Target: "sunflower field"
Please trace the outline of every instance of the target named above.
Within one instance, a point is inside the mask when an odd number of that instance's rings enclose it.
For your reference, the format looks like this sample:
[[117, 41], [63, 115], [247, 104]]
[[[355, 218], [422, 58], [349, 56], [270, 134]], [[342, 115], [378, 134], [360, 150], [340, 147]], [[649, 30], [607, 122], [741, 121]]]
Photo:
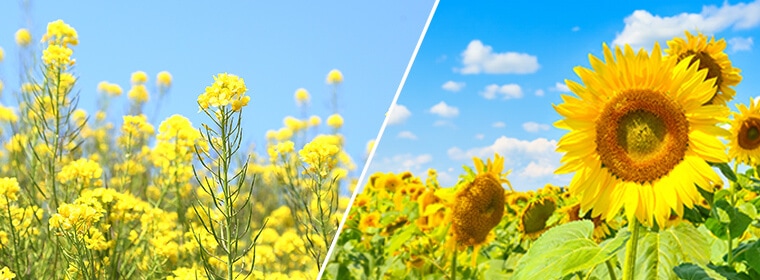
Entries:
[[554, 126], [567, 131], [557, 144], [557, 151], [563, 154], [557, 174], [573, 174], [568, 186], [547, 185], [539, 190], [523, 192], [514, 190], [504, 169], [504, 158], [497, 154], [487, 159], [474, 158], [474, 167], [465, 166], [455, 186], [439, 186], [434, 169], [423, 175], [410, 173], [374, 173], [356, 196], [323, 274], [328, 279], [368, 278], [391, 279], [760, 279], [760, 197], [760, 176], [757, 168], [760, 164], [760, 104], [755, 100], [729, 108], [742, 77], [725, 53], [726, 41], [686, 32], [684, 37], [672, 38], [664, 50], [656, 43], [651, 49], [634, 51], [629, 45], [611, 48], [603, 44], [603, 57], [589, 56], [590, 68], [579, 66], [573, 69], [581, 81], [564, 81], [574, 95], [563, 95], [561, 104], [552, 105], [561, 117]]
[[[0, 85], [5, 100], [16, 99], [16, 106], [0, 104], [0, 279], [315, 279], [349, 200], [340, 190], [356, 184], [347, 174], [356, 166], [343, 148], [345, 140], [340, 131], [344, 121], [337, 110], [323, 122], [318, 115], [309, 116], [305, 105], [311, 97], [305, 89], [295, 91], [296, 104], [302, 107], [304, 118], [285, 116], [282, 129], [268, 131], [263, 155], [243, 145], [242, 111], [252, 99], [243, 78], [224, 72], [209, 78], [209, 86], [197, 91], [198, 113], [207, 116], [207, 121], [194, 125], [183, 115], [174, 115], [158, 123], [151, 123], [144, 109], [152, 94], [159, 101], [171, 90], [172, 76], [167, 72], [157, 73], [155, 86], [151, 85], [145, 72], [137, 71], [132, 74], [126, 100], [121, 100], [123, 90], [120, 85], [104, 81], [97, 86], [97, 103], [97, 111], [89, 113], [78, 107], [79, 91], [90, 91], [77, 87], [75, 48], [80, 43], [77, 31], [62, 20], [48, 23], [45, 35], [35, 39], [27, 29], [19, 29], [15, 36], [25, 65], [21, 65], [23, 84], [18, 88]], [[327, 74], [327, 83], [332, 85], [331, 101], [336, 102], [337, 86], [344, 80], [341, 71], [334, 70]], [[119, 117], [112, 104], [129, 104], [127, 113]], [[41, 42], [42, 53], [35, 53], [32, 48], [35, 41]], [[112, 123], [113, 115], [122, 122]], [[0, 63], [5, 54], [0, 48]]]

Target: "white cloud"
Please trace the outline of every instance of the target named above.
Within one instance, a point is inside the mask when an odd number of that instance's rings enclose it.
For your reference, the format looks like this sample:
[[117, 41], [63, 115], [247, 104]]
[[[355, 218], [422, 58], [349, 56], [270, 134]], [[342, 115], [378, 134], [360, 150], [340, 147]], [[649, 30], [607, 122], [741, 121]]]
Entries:
[[405, 139], [416, 140], [417, 138], [417, 136], [413, 133], [410, 131], [402, 131], [396, 136], [399, 138]]
[[544, 96], [545, 93], [543, 89], [539, 89], [537, 90], [536, 90], [534, 94], [537, 96]]
[[549, 130], [550, 126], [546, 124], [541, 124], [534, 122], [527, 122], [522, 124], [523, 129], [528, 132], [534, 133], [536, 132]]
[[539, 163], [532, 161], [523, 170], [520, 174], [526, 177], [533, 178], [544, 177], [542, 176], [552, 175], [556, 167], [547, 161], [543, 161]]
[[565, 93], [569, 93], [570, 91], [569, 87], [564, 83], [560, 82], [556, 82], [554, 87], [551, 88], [551, 90]]
[[442, 101], [437, 104], [433, 106], [429, 109], [429, 112], [438, 115], [442, 117], [450, 118], [455, 117], [459, 114], [459, 109], [453, 106], [451, 106], [447, 105], [444, 101]]
[[411, 116], [411, 112], [404, 105], [396, 104], [392, 106], [391, 107], [390, 112], [388, 118], [388, 125], [393, 125], [402, 123]]
[[496, 139], [492, 145], [479, 148], [474, 148], [464, 151], [457, 147], [453, 147], [448, 150], [447, 153], [450, 158], [455, 160], [468, 159], [472, 158], [473, 156], [482, 157], [492, 156], [494, 153], [498, 153], [506, 157], [506, 155], [521, 154], [528, 156], [535, 156], [540, 157], [556, 153], [555, 151], [557, 141], [544, 138], [538, 138], [531, 141], [521, 140], [504, 136], [499, 137], [501, 138]]
[[386, 172], [397, 172], [410, 171], [419, 173], [425, 164], [432, 162], [433, 157], [429, 154], [414, 155], [409, 153], [393, 155], [392, 157], [386, 157], [373, 161], [371, 165], [372, 170]]
[[737, 30], [753, 28], [760, 24], [760, 0], [747, 4], [742, 2], [732, 6], [726, 1], [721, 8], [713, 5], [703, 6], [701, 13], [683, 13], [672, 16], [665, 16], [653, 15], [645, 10], [637, 10], [624, 19], [625, 26], [622, 32], [618, 33], [613, 41], [614, 45], [630, 44], [635, 49], [642, 47], [650, 49], [655, 41], [663, 42], [677, 36], [683, 36], [685, 30], [699, 31], [706, 34], [713, 34], [732, 27]]
[[728, 44], [731, 46], [731, 50], [734, 52], [741, 51], [746, 51], [751, 50], [753, 44], [753, 40], [752, 37], [743, 38], [741, 37], [735, 37], [728, 40]]
[[502, 128], [506, 127], [506, 123], [499, 121], [492, 123], [492, 127], [497, 128]]
[[465, 87], [465, 83], [464, 82], [460, 82], [448, 81], [442, 85], [442, 88], [445, 90], [453, 92], [457, 92], [461, 90], [461, 89]]
[[458, 175], [451, 175], [456, 173], [456, 171], [452, 168], [450, 168], [446, 171], [438, 170], [437, 173], [437, 178], [439, 185], [446, 187], [448, 186], [452, 186], [456, 185], [458, 179]]
[[476, 147], [465, 150], [458, 147], [453, 147], [447, 150], [447, 154], [450, 159], [463, 162], [471, 161], [472, 157], [477, 157], [482, 159], [493, 158], [495, 153], [497, 153], [505, 158], [505, 170], [514, 170], [508, 177], [515, 189], [523, 191], [541, 187], [547, 183], [551, 183], [559, 185], [566, 185], [569, 181], [572, 175], [553, 175], [554, 171], [560, 166], [560, 162], [561, 154], [555, 151], [557, 146], [557, 141], [544, 138], [539, 138], [531, 140], [523, 140], [502, 136], [491, 144], [486, 146]]
[[434, 127], [446, 127], [444, 126], [451, 127], [456, 127], [452, 122], [448, 120], [440, 119], [441, 120], [436, 120], [433, 124]]
[[463, 74], [477, 74], [481, 73], [492, 74], [527, 74], [536, 72], [540, 66], [537, 61], [537, 57], [529, 54], [513, 52], [494, 53], [492, 47], [485, 45], [479, 40], [473, 40], [468, 45], [466, 49], [462, 53], [463, 67], [458, 71]]
[[401, 162], [401, 166], [406, 169], [419, 168], [420, 165], [428, 163], [432, 161], [432, 156], [429, 154], [423, 154], [416, 156], [412, 157], [402, 156], [403, 160], [399, 162]]
[[572, 27], [571, 31], [576, 32], [580, 30], [580, 27], [579, 26], [575, 26], [573, 27]]
[[480, 140], [484, 139], [485, 135], [480, 133], [475, 135], [475, 139]]
[[520, 86], [516, 84], [506, 84], [500, 86], [496, 84], [492, 84], [485, 87], [484, 91], [480, 92], [482, 96], [487, 99], [495, 99], [499, 95], [503, 97], [501, 98], [505, 100], [508, 99], [515, 99], [520, 98], [524, 95]]

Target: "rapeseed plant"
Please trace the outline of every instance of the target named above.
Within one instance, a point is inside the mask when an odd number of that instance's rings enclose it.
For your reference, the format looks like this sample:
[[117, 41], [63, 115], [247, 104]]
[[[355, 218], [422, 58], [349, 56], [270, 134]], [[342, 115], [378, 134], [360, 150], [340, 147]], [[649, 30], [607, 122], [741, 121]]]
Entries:
[[[211, 119], [207, 124], [194, 125], [186, 116], [172, 115], [161, 122], [152, 122], [146, 104], [161, 101], [175, 82], [168, 71], [157, 72], [154, 88], [146, 71], [132, 72], [129, 88], [105, 80], [97, 85], [96, 112], [87, 112], [79, 107], [75, 47], [80, 44], [78, 32], [62, 20], [49, 23], [40, 39], [43, 47], [39, 53], [34, 50], [34, 38], [27, 28], [16, 31], [16, 42], [20, 47], [22, 85], [16, 89], [0, 84], [0, 92], [12, 92], [18, 105], [0, 105], [0, 254], [0, 279], [314, 279], [337, 227], [341, 211], [347, 207], [347, 199], [341, 196], [340, 187], [351, 182], [347, 172], [355, 167], [343, 149], [345, 140], [333, 122], [329, 127], [333, 134], [319, 134], [322, 117], [308, 114], [307, 104], [312, 97], [304, 89], [297, 99], [304, 113], [301, 118], [288, 117], [276, 133], [267, 133], [267, 146], [273, 148], [260, 157], [255, 150], [243, 150], [242, 110], [252, 101], [242, 77], [224, 73], [214, 76], [214, 82], [198, 96], [199, 110]], [[119, 116], [113, 106], [121, 95], [126, 95], [129, 105], [126, 114]], [[296, 190], [299, 196], [286, 196]]]

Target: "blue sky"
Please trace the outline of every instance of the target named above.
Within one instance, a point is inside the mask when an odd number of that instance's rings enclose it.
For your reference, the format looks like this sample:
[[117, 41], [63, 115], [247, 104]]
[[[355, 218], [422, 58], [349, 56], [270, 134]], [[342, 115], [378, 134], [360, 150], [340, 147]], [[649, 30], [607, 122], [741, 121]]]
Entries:
[[[244, 130], [249, 143], [260, 143], [257, 153], [264, 154], [263, 146], [266, 130], [282, 128], [282, 119], [287, 115], [300, 116], [301, 111], [295, 106], [294, 93], [298, 88], [306, 88], [311, 94], [310, 114], [319, 115], [323, 121], [332, 113], [329, 100], [332, 88], [325, 83], [327, 73], [334, 68], [343, 72], [345, 82], [338, 87], [338, 111], [344, 116], [345, 124], [341, 131], [346, 137], [346, 147], [359, 167], [353, 174], [358, 177], [365, 157], [367, 141], [376, 137], [433, 6], [434, 0], [393, 1], [238, 1], [215, 5], [210, 2], [180, 1], [154, 1], [141, 3], [130, 1], [36, 1], [27, 10], [21, 3], [27, 1], [0, 1], [0, 46], [6, 51], [5, 60], [0, 65], [0, 77], [6, 85], [2, 100], [4, 105], [14, 105], [11, 92], [18, 87], [18, 52], [13, 35], [19, 27], [31, 28], [35, 42], [39, 41], [48, 23], [61, 18], [78, 31], [80, 44], [74, 48], [74, 57], [77, 61], [74, 71], [79, 80], [77, 87], [81, 96], [80, 107], [94, 112], [97, 83], [105, 80], [121, 85], [125, 93], [119, 99], [125, 102], [131, 73], [138, 70], [146, 71], [150, 78], [147, 84], [154, 85], [156, 73], [166, 70], [174, 76], [173, 86], [157, 114], [153, 116], [156, 89], [146, 110], [156, 126], [171, 114], [181, 114], [189, 118], [197, 128], [201, 122], [210, 122], [203, 113], [198, 113], [197, 97], [213, 80], [212, 76], [224, 71], [245, 78], [252, 100], [244, 112]], [[118, 126], [127, 108], [124, 102], [110, 113]]]
[[570, 175], [557, 176], [552, 173], [559, 165], [560, 154], [555, 152], [556, 143], [566, 132], [551, 125], [560, 118], [551, 105], [561, 103], [560, 94], [567, 92], [564, 79], [579, 81], [573, 70], [576, 65], [589, 67], [588, 54], [601, 55], [602, 43], [614, 44], [629, 43], [637, 48], [643, 46], [650, 50], [656, 40], [665, 48], [666, 41], [675, 36], [684, 36], [684, 29], [698, 30], [728, 41], [726, 51], [734, 66], [742, 70], [743, 81], [736, 87], [737, 95], [730, 107], [735, 110], [735, 102], [747, 103], [751, 96], [760, 96], [760, 52], [754, 42], [760, 40], [760, 2], [684, 1], [668, 1], [667, 5], [656, 1], [619, 2], [612, 6], [607, 2], [579, 1], [557, 1], [550, 5], [537, 5], [533, 2], [473, 1], [441, 1], [430, 26], [369, 167], [369, 172], [410, 170], [423, 177], [427, 168], [436, 168], [442, 185], [453, 185], [464, 164], [472, 166], [472, 157], [492, 157], [495, 151], [506, 157], [506, 168], [513, 170], [509, 177], [516, 189], [525, 190], [540, 188], [547, 183], [567, 185]]

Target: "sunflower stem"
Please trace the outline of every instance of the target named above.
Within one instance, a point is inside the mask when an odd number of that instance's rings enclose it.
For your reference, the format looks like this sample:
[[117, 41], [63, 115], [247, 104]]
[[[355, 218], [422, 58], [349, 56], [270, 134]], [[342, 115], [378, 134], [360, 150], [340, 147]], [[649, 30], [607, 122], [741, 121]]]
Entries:
[[608, 260], [606, 261], [605, 262], [606, 266], [611, 280], [616, 280], [616, 275], [615, 277], [614, 269], [610, 261]]
[[623, 280], [630, 280], [634, 279], [635, 266], [636, 260], [636, 254], [639, 236], [639, 221], [635, 218], [632, 220], [629, 228], [631, 228], [631, 236], [629, 240], [627, 245], [625, 259], [625, 263], [623, 269]]
[[456, 274], [457, 256], [458, 252], [457, 251], [457, 244], [455, 244], [454, 249], [454, 251], [452, 259], [452, 267], [450, 279], [452, 280], [456, 280]]
[[728, 244], [727, 261], [729, 267], [731, 267], [733, 262], [733, 245], [730, 228], [727, 227], [727, 233], [728, 237], [727, 240]]
[[[730, 268], [733, 263], [734, 256], [733, 255], [733, 239], [731, 233], [730, 227], [727, 226], [726, 228], [728, 248], [727, 257], [727, 263]], [[735, 196], [735, 191], [738, 190], [739, 186], [737, 182], [729, 181], [729, 202], [732, 207], [735, 207], [736, 203]], [[739, 164], [737, 160], [734, 164], [733, 169], [734, 173], [738, 173], [738, 166]]]

